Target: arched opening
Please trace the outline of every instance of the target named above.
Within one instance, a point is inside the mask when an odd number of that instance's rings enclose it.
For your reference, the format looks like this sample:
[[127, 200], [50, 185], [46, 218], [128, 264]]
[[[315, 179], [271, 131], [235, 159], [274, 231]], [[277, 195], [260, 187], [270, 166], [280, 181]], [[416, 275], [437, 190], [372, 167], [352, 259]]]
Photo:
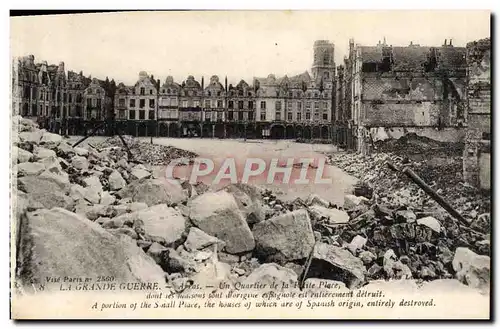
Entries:
[[203, 124], [202, 127], [202, 133], [201, 137], [206, 138], [212, 138], [212, 124]]
[[219, 123], [215, 125], [215, 138], [224, 138], [224, 124]]
[[179, 133], [180, 133], [179, 127], [177, 123], [170, 123], [167, 132], [169, 137], [179, 137]]
[[162, 137], [168, 137], [168, 124], [164, 123], [159, 123], [159, 136]]
[[147, 125], [143, 123], [139, 123], [138, 128], [138, 133], [137, 133], [139, 137], [142, 137], [147, 136]]
[[271, 127], [270, 135], [271, 139], [283, 139], [285, 136], [285, 127], [282, 125], [275, 125]]
[[324, 139], [328, 139], [330, 138], [329, 133], [329, 131], [328, 126], [322, 126], [321, 129], [321, 138]]
[[226, 137], [229, 138], [234, 138], [235, 132], [235, 128], [232, 124], [228, 124], [226, 127]]
[[305, 128], [304, 126], [303, 133], [303, 138], [306, 139], [310, 139], [311, 137], [311, 128], [310, 126], [306, 126]]
[[295, 127], [295, 138], [303, 138], [303, 132], [304, 134], [303, 127], [300, 125], [299, 125]]
[[294, 139], [295, 137], [295, 130], [293, 126], [294, 125], [287, 125], [286, 128], [286, 134], [285, 132], [286, 139]]
[[312, 137], [313, 139], [317, 139], [320, 138], [320, 127], [318, 126], [314, 126], [312, 130]]
[[154, 121], [150, 121], [147, 125], [147, 136], [150, 137], [155, 137], [157, 136], [156, 132], [157, 128], [157, 123]]
[[247, 138], [251, 139], [256, 138], [256, 130], [254, 125], [253, 124], [249, 124], [248, 126], [247, 124]]

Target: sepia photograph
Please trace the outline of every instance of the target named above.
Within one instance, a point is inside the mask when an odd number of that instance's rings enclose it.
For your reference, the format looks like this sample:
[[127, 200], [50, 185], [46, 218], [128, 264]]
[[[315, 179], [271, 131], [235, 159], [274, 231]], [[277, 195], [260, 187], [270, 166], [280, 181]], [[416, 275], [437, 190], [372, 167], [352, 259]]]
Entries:
[[192, 319], [453, 320], [491, 320], [491, 234], [492, 92], [491, 88], [492, 12], [481, 10], [273, 10], [141, 11], [25, 13], [13, 10], [10, 19], [10, 308], [12, 320], [61, 319]]

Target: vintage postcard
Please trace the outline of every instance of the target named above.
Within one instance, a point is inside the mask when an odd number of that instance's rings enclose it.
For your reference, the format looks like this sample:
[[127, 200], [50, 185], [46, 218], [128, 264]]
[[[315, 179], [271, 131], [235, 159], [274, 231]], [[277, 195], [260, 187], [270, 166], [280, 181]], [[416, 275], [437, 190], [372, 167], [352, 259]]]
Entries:
[[326, 11], [152, 11], [38, 15], [11, 15], [11, 318], [20, 319], [490, 319], [491, 167], [491, 64], [490, 11]]

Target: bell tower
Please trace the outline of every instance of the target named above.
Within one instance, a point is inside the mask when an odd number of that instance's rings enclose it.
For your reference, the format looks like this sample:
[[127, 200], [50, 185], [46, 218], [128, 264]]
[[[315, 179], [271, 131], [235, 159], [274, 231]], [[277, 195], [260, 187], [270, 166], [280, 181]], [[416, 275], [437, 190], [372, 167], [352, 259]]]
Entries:
[[334, 77], [335, 68], [334, 55], [334, 44], [326, 40], [317, 40], [314, 44], [314, 58], [313, 62], [312, 71], [313, 79], [317, 81], [322, 79], [326, 82], [327, 81], [332, 81]]

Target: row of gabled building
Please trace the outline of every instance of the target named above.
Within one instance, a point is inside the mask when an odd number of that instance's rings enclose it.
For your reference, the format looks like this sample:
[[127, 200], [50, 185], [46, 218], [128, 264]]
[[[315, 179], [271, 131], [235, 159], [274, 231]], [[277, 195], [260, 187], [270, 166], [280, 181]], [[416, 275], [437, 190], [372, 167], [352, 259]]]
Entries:
[[91, 120], [100, 120], [113, 111], [112, 99], [114, 92], [114, 81], [102, 80], [84, 76], [82, 72], [78, 73], [65, 70], [64, 62], [60, 62], [59, 65], [48, 65], [47, 62], [35, 63], [34, 55], [30, 55], [14, 59], [12, 74], [12, 110], [14, 114], [20, 114], [27, 117], [35, 118], [42, 124], [46, 124], [51, 120], [52, 124], [66, 122], [70, 119]]
[[243, 80], [234, 85], [229, 84], [226, 77], [222, 83], [216, 74], [205, 83], [204, 77], [198, 80], [189, 75], [185, 81], [177, 82], [169, 76], [162, 83], [145, 72], [140, 72], [138, 80], [132, 87], [91, 78], [70, 71], [66, 74], [63, 62], [59, 65], [35, 64], [33, 56], [27, 56], [17, 60], [13, 73], [13, 111], [26, 116], [36, 117], [41, 121], [50, 122], [53, 128], [68, 134], [79, 133], [106, 120], [112, 120], [119, 131], [138, 136], [199, 136], [222, 137], [246, 136], [284, 138], [306, 137], [329, 138], [333, 104], [333, 82], [335, 74], [334, 45], [328, 41], [321, 40], [314, 42], [314, 58], [311, 73], [307, 72], [290, 77], [286, 76], [278, 78], [271, 74], [266, 78], [255, 78], [249, 83]]

